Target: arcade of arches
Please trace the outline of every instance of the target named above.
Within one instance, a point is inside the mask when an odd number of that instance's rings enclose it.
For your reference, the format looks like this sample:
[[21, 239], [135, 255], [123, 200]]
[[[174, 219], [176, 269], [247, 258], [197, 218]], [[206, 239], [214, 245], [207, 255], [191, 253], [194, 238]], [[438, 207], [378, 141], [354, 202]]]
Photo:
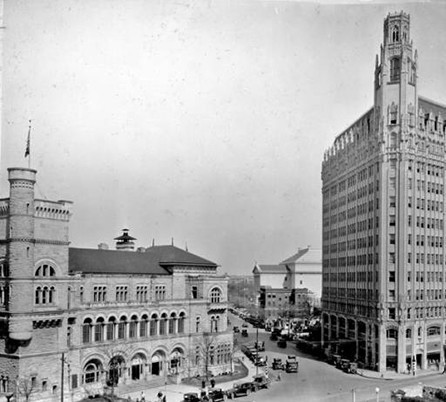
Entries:
[[417, 323], [409, 322], [404, 325], [399, 325], [390, 322], [381, 324], [344, 316], [324, 313], [322, 317], [322, 346], [327, 355], [338, 355], [351, 361], [357, 361], [362, 367], [383, 372], [392, 370], [399, 372], [413, 372], [413, 370], [427, 369], [438, 370], [445, 363], [446, 335], [446, 326], [442, 321], [423, 322]]
[[172, 375], [180, 373], [183, 369], [185, 364], [185, 351], [183, 347], [177, 346], [168, 353], [161, 349], [156, 350], [150, 354], [140, 351], [128, 356], [118, 353], [110, 359], [99, 357], [95, 357], [87, 360], [83, 367], [83, 383], [88, 384], [105, 381], [110, 385], [117, 385], [123, 383], [145, 379], [149, 379], [152, 377]]

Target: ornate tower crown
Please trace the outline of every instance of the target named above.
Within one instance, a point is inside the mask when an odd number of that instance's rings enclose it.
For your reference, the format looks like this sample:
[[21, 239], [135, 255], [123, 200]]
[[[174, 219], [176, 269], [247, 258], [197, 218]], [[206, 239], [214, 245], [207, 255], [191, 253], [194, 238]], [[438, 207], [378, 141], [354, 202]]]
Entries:
[[410, 15], [405, 13], [402, 11], [399, 13], [395, 13], [391, 14], [389, 13], [384, 22], [384, 46], [406, 44], [410, 44]]

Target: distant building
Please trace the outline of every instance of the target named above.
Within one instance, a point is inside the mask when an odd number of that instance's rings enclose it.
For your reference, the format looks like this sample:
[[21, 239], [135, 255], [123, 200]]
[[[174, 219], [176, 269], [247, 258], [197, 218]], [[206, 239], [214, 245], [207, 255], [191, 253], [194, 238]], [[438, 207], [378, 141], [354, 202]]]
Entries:
[[322, 254], [320, 249], [308, 248], [299, 249], [297, 253], [276, 265], [256, 264], [253, 270], [254, 285], [258, 295], [258, 303], [263, 312], [266, 317], [276, 317], [280, 315], [286, 315], [300, 317], [308, 314], [308, 309], [315, 306], [319, 306], [320, 302], [322, 281]]
[[[374, 105], [335, 139], [333, 145], [325, 154], [322, 166], [323, 223], [323, 293], [322, 298], [323, 344], [328, 352], [340, 354], [383, 372], [390, 370], [404, 371], [431, 367], [435, 369], [445, 362], [446, 334], [446, 317], [445, 214], [445, 167], [446, 106], [420, 96], [418, 86], [418, 57], [410, 35], [410, 16], [402, 11], [386, 16], [383, 26], [383, 43], [376, 58], [374, 77]], [[436, 77], [443, 85], [445, 77]]]

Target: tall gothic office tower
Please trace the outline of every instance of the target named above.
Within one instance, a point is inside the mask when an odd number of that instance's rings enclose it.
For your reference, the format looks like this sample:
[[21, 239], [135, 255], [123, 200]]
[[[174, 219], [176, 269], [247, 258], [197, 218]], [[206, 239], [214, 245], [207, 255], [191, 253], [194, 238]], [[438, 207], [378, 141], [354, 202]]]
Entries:
[[445, 317], [446, 281], [443, 238], [444, 228], [444, 185], [445, 157], [444, 146], [446, 107], [417, 95], [417, 54], [410, 38], [410, 16], [402, 12], [388, 15], [384, 22], [384, 33], [380, 56], [376, 58], [374, 90], [374, 106], [335, 139], [333, 146], [325, 153], [322, 165], [323, 197], [323, 343], [327, 353], [338, 353], [378, 371], [395, 370], [400, 372], [433, 366], [445, 360]]

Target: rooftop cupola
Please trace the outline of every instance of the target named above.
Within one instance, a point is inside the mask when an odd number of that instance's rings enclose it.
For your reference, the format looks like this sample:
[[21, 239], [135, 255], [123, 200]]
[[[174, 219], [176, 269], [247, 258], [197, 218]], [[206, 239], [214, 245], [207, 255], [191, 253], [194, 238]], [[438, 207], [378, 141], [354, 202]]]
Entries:
[[120, 236], [115, 238], [116, 242], [116, 248], [117, 250], [128, 251], [133, 251], [135, 247], [135, 242], [133, 241], [138, 240], [128, 234], [129, 230], [130, 229], [123, 229], [123, 234]]

